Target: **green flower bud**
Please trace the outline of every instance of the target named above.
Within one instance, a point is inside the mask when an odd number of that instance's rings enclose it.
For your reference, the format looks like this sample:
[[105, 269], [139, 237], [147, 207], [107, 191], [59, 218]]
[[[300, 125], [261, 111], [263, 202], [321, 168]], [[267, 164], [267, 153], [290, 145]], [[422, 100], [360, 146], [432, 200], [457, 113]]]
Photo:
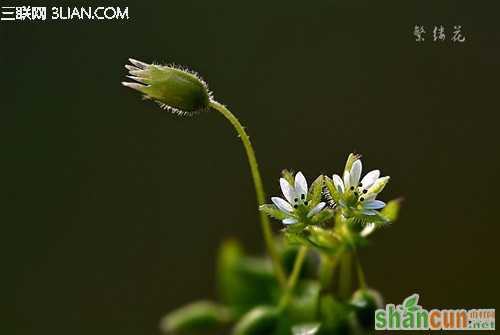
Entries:
[[152, 64], [148, 64], [132, 59], [128, 60], [134, 65], [124, 65], [129, 71], [128, 78], [135, 80], [137, 82], [121, 82], [124, 86], [129, 87], [143, 93], [145, 99], [151, 99], [155, 101], [163, 108], [179, 115], [192, 115], [209, 109], [209, 103], [212, 97], [205, 82], [196, 74], [188, 70], [170, 66], [165, 66]]
[[388, 176], [384, 176], [386, 177], [379, 178], [368, 190], [368, 192], [366, 196], [367, 198], [371, 195], [373, 194], [376, 195], [380, 193], [384, 188], [389, 181], [390, 177]]
[[382, 215], [387, 218], [390, 222], [395, 222], [398, 217], [401, 205], [402, 199], [400, 198], [401, 199], [397, 199], [389, 201], [386, 206], [385, 206], [381, 212]]

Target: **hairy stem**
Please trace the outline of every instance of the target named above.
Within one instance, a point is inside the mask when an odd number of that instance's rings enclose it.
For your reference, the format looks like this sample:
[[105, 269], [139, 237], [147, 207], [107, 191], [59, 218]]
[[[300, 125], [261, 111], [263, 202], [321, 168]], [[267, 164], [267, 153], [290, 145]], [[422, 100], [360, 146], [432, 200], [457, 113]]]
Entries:
[[[210, 106], [222, 114], [233, 126], [241, 139], [242, 142], [245, 149], [251, 172], [253, 179], [257, 200], [259, 206], [265, 204], [265, 194], [255, 154], [249, 138], [239, 120], [223, 105], [215, 101], [211, 101]], [[286, 284], [286, 279], [284, 270], [274, 243], [273, 236], [269, 220], [267, 216], [264, 213], [260, 212], [260, 218], [263, 235], [267, 249], [272, 261], [275, 274], [277, 279], [283, 288]]]
[[305, 246], [301, 246], [296, 256], [292, 271], [290, 275], [283, 295], [280, 302], [280, 308], [284, 308], [289, 302], [296, 284], [304, 261], [307, 254], [308, 248]]

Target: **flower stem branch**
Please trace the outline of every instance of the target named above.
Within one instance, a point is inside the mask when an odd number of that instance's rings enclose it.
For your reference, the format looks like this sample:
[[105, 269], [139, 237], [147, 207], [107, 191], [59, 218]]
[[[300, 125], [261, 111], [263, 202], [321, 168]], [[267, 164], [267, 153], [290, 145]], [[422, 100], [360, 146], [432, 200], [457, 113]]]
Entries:
[[[265, 204], [265, 194], [255, 154], [249, 138], [239, 120], [223, 105], [213, 100], [209, 102], [211, 107], [221, 113], [233, 126], [241, 139], [242, 142], [245, 149], [253, 179], [257, 200], [259, 206]], [[262, 230], [267, 249], [272, 261], [275, 274], [277, 279], [283, 288], [286, 284], [286, 279], [284, 270], [274, 243], [272, 231], [268, 217], [262, 212], [260, 212], [260, 218]]]
[[284, 308], [288, 304], [290, 300], [297, 282], [304, 261], [307, 254], [308, 248], [305, 246], [301, 246], [296, 256], [292, 271], [288, 279], [285, 290], [280, 302], [280, 308]]

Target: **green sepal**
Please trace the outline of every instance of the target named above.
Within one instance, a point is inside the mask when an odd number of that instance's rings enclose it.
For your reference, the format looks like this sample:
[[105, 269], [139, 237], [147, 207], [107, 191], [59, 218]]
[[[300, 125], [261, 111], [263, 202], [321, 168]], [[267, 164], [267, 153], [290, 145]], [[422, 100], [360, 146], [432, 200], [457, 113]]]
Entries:
[[267, 306], [257, 306], [252, 309], [242, 316], [233, 329], [231, 335], [268, 335], [273, 334], [277, 327], [279, 319], [279, 313], [277, 307]]
[[185, 334], [199, 333], [215, 329], [231, 321], [232, 315], [227, 307], [208, 301], [198, 301], [184, 306], [173, 311], [168, 314], [161, 320], [160, 325], [161, 331], [168, 334], [172, 333]]
[[311, 185], [311, 186], [308, 193], [308, 199], [306, 200], [310, 201], [309, 207], [312, 208], [316, 206], [321, 200], [323, 187], [324, 185], [324, 179], [323, 175], [319, 175], [316, 179]]
[[334, 217], [334, 211], [330, 209], [326, 208], [327, 209], [324, 209], [317, 214], [315, 215], [311, 218], [311, 223], [314, 224], [321, 224], [330, 220]]
[[282, 177], [293, 187], [294, 186], [295, 180], [293, 173], [289, 170], [287, 169], [283, 169], [281, 173], [282, 173]]
[[338, 250], [342, 244], [340, 237], [332, 231], [316, 226], [309, 226], [304, 230], [307, 234], [307, 239], [310, 244], [319, 249], [330, 254], [335, 254]]
[[336, 203], [339, 203], [340, 201], [341, 196], [340, 195], [337, 191], [334, 185], [333, 180], [328, 177], [324, 177], [324, 183], [326, 187], [327, 191], [328, 191], [332, 198]]
[[285, 213], [279, 210], [275, 205], [271, 204], [264, 204], [259, 207], [259, 210], [267, 215], [272, 218], [279, 220], [283, 220], [288, 217]]
[[352, 167], [353, 163], [361, 158], [361, 155], [353, 153], [350, 153], [346, 162], [346, 164], [344, 170], [345, 171], [350, 171]]

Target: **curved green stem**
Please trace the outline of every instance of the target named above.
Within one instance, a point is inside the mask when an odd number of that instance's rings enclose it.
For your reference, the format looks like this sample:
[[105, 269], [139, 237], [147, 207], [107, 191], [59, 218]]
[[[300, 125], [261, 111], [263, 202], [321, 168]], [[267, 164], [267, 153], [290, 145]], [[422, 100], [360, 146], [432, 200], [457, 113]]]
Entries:
[[[253, 179], [257, 200], [259, 206], [265, 204], [265, 194], [255, 154], [249, 138], [240, 122], [224, 105], [212, 100], [209, 106], [221, 113], [233, 126], [241, 139], [242, 142], [245, 149]], [[260, 212], [260, 218], [263, 234], [267, 249], [272, 261], [275, 274], [279, 282], [282, 286], [286, 286], [286, 277], [275, 246], [269, 219], [264, 213]]]
[[284, 308], [289, 302], [296, 284], [304, 261], [307, 254], [308, 248], [305, 246], [301, 246], [296, 256], [292, 271], [290, 275], [286, 286], [285, 291], [281, 299], [279, 306], [280, 308]]

